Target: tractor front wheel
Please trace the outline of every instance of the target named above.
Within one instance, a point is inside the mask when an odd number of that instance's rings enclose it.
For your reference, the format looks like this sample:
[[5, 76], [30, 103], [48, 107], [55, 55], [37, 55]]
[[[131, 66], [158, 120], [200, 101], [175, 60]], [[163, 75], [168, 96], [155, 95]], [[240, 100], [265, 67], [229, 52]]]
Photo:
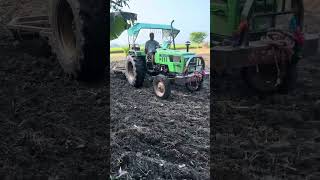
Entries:
[[158, 75], [154, 78], [153, 83], [154, 91], [157, 97], [161, 99], [165, 99], [169, 98], [170, 94], [171, 94], [171, 90], [170, 81], [166, 76], [162, 75]]

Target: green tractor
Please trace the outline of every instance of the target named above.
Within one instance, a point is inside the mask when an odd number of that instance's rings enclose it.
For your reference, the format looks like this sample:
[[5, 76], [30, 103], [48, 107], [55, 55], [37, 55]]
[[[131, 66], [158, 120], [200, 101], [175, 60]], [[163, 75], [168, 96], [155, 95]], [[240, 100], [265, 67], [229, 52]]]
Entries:
[[267, 94], [271, 93], [280, 92], [286, 93], [293, 89], [297, 78], [297, 64], [304, 56], [317, 54], [319, 36], [315, 35], [305, 34], [303, 31], [304, 23], [304, 9], [303, 0], [211, 0], [211, 37], [212, 49], [211, 54], [213, 62], [212, 68], [214, 73], [219, 76], [235, 69], [241, 69], [243, 78], [248, 84], [248, 85], [259, 93]]
[[[187, 43], [187, 50], [176, 50], [175, 45], [175, 39], [179, 32], [181, 31], [173, 27], [173, 22], [169, 25], [161, 24], [157, 24], [135, 23], [128, 29], [129, 49], [125, 64], [125, 68], [121, 71], [125, 74], [130, 85], [137, 88], [142, 87], [146, 77], [151, 77], [153, 84], [155, 95], [161, 99], [167, 99], [171, 93], [171, 84], [174, 82], [178, 84], [184, 84], [189, 91], [193, 92], [201, 89], [204, 78], [208, 76], [209, 73], [205, 71], [205, 63], [204, 58], [193, 53], [189, 52]], [[140, 46], [135, 43], [141, 30], [160, 31], [164, 42], [153, 52], [147, 53], [140, 48]], [[174, 49], [171, 49], [172, 45]], [[113, 70], [117, 72], [117, 69]]]

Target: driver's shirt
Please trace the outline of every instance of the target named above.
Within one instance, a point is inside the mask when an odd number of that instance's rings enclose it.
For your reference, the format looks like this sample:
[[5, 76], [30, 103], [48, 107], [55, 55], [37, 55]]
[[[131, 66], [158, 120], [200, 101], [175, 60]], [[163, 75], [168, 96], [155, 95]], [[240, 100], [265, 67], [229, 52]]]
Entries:
[[156, 48], [160, 46], [158, 42], [154, 40], [148, 40], [145, 45], [145, 49], [149, 50], [148, 51], [147, 53], [151, 53], [156, 51]]

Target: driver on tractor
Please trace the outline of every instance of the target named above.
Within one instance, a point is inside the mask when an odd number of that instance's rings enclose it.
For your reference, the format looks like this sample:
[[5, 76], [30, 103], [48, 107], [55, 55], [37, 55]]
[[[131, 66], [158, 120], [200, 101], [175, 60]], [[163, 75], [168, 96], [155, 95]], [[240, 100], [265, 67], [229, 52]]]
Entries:
[[150, 40], [147, 41], [145, 45], [145, 53], [147, 56], [147, 60], [151, 60], [152, 63], [154, 63], [154, 57], [156, 50], [156, 49], [160, 47], [159, 43], [155, 40], [154, 39], [154, 33], [152, 32], [149, 34]]

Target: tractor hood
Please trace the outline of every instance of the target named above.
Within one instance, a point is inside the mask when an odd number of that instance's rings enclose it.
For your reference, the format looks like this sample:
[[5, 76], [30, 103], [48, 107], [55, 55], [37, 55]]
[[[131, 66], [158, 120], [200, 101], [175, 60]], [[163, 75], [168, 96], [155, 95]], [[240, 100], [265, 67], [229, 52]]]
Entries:
[[110, 39], [112, 40], [116, 39], [126, 30], [131, 27], [131, 23], [133, 24], [137, 19], [137, 14], [128, 12], [111, 12], [110, 15]]
[[157, 53], [162, 54], [177, 56], [189, 57], [194, 56], [197, 54], [189, 52], [178, 50], [165, 49], [159, 48], [158, 50], [157, 48]]

